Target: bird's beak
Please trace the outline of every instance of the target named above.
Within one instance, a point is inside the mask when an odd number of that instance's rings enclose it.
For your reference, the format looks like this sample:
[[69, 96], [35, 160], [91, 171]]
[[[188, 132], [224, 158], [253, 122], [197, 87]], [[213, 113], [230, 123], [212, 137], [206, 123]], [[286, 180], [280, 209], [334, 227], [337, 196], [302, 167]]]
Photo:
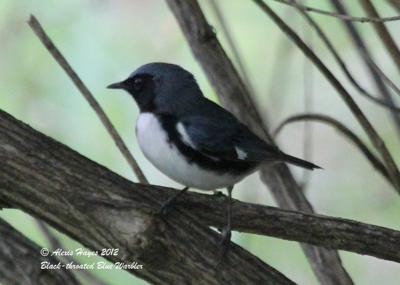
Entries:
[[125, 89], [126, 86], [125, 81], [121, 81], [121, 82], [114, 83], [107, 86], [107, 88], [112, 89]]

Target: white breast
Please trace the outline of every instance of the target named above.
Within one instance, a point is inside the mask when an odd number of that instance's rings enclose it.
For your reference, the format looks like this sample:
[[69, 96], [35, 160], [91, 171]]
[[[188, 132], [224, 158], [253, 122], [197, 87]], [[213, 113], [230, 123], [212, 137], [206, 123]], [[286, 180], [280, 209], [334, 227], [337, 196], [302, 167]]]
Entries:
[[[162, 128], [158, 118], [151, 113], [141, 113], [137, 121], [136, 130], [139, 145], [147, 159], [166, 175], [172, 179], [186, 186], [204, 190], [212, 190], [229, 186], [234, 184], [243, 178], [228, 174], [218, 175], [213, 172], [200, 168], [196, 163], [189, 163], [183, 155], [179, 153], [175, 145], [168, 141], [167, 133]], [[183, 128], [180, 124], [179, 128]]]

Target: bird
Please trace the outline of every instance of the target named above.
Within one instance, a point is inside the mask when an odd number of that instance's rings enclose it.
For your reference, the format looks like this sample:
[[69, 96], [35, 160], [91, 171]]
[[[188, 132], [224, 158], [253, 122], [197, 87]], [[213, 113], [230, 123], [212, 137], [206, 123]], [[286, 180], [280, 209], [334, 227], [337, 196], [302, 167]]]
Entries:
[[213, 191], [223, 188], [228, 189], [227, 212], [227, 219], [226, 226], [222, 231], [221, 243], [227, 245], [231, 238], [231, 215], [232, 193], [233, 187], [244, 178], [254, 172], [264, 163], [288, 163], [311, 170], [321, 168], [312, 163], [285, 153], [275, 146], [266, 142], [255, 134], [232, 114], [224, 108], [205, 97], [195, 79], [193, 74], [176, 64], [159, 62], [154, 62], [140, 66], [124, 80], [107, 86], [111, 89], [121, 89], [127, 91], [137, 103], [140, 112], [136, 124], [136, 134], [139, 146], [146, 158], [158, 169], [173, 180], [183, 185], [183, 189], [166, 201], [160, 209], [165, 209], [190, 188]]

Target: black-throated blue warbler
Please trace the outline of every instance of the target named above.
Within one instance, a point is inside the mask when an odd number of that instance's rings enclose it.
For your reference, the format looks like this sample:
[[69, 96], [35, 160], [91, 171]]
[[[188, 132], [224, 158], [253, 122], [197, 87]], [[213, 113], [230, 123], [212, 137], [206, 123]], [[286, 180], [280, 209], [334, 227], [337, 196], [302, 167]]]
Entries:
[[227, 225], [223, 232], [223, 244], [229, 244], [231, 233], [231, 193], [234, 185], [248, 175], [255, 171], [263, 163], [287, 162], [311, 170], [319, 167], [312, 163], [286, 154], [259, 138], [229, 112], [205, 97], [202, 93], [193, 75], [178, 65], [165, 63], [149, 63], [138, 68], [125, 80], [109, 85], [108, 88], [126, 90], [135, 100], [138, 105], [140, 112], [136, 125], [136, 134], [140, 147], [144, 154], [158, 169], [171, 178], [185, 186], [178, 194], [166, 201], [163, 208], [169, 204], [179, 195], [191, 187], [203, 190], [214, 190], [227, 187], [228, 191], [228, 198]]

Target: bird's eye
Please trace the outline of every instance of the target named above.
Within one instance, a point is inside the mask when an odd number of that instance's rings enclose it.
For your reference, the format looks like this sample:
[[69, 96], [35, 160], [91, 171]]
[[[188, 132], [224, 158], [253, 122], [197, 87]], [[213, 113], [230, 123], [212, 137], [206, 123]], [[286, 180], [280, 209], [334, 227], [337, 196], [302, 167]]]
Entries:
[[138, 90], [142, 89], [143, 85], [144, 85], [144, 81], [143, 78], [138, 77], [134, 79], [133, 82], [133, 87], [135, 91], [140, 91]]

